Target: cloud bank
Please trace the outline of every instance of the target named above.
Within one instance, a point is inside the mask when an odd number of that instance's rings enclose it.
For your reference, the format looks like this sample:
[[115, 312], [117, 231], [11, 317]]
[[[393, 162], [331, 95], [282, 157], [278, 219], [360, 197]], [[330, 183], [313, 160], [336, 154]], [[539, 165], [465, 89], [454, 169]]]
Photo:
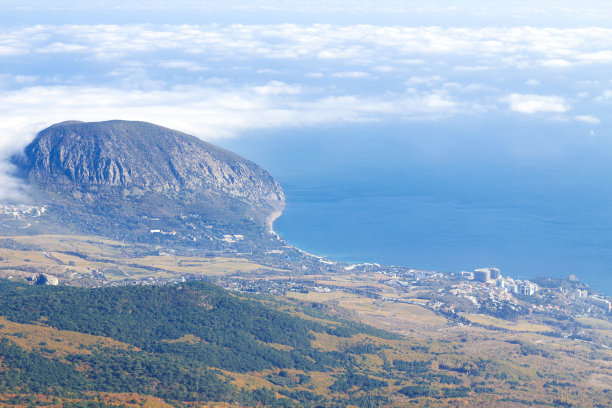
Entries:
[[474, 110], [474, 106], [457, 102], [441, 91], [427, 92], [409, 91], [381, 97], [366, 97], [354, 95], [313, 97], [308, 95], [308, 90], [298, 86], [273, 81], [263, 85], [231, 88], [223, 87], [179, 86], [164, 90], [125, 90], [103, 87], [79, 87], [75, 86], [31, 87], [17, 90], [0, 92], [0, 133], [19, 143], [10, 143], [18, 148], [33, 137], [34, 131], [59, 121], [70, 119], [88, 121], [115, 119], [140, 120], [149, 121], [184, 131], [211, 140], [234, 136], [243, 131], [257, 129], [309, 126], [335, 122], [369, 122], [383, 119], [390, 116], [411, 119], [435, 118]]
[[12, 168], [7, 159], [22, 150], [34, 137], [37, 132], [55, 123], [66, 120], [96, 121], [116, 119], [147, 121], [186, 132], [211, 141], [234, 136], [248, 130], [260, 129], [291, 128], [320, 125], [330, 123], [354, 123], [379, 121], [389, 117], [410, 120], [449, 116], [462, 111], [473, 111], [474, 107], [454, 101], [443, 92], [409, 92], [381, 97], [366, 97], [354, 95], [308, 97], [308, 91], [299, 86], [274, 81], [263, 85], [231, 88], [225, 87], [180, 86], [162, 90], [125, 90], [103, 87], [60, 86], [32, 87], [0, 92], [0, 199], [16, 199], [23, 196], [23, 190], [17, 180], [10, 176]]
[[[5, 157], [24, 147], [37, 131], [54, 123], [70, 119], [88, 121], [118, 119], [150, 121], [211, 140], [239, 135], [251, 130], [395, 120], [422, 121], [440, 120], [459, 115], [468, 115], [478, 119], [490, 114], [515, 115], [541, 120], [564, 120], [591, 126], [603, 123], [601, 113], [612, 98], [612, 91], [601, 91], [612, 63], [612, 30], [598, 27], [561, 29], [557, 28], [513, 27], [462, 28], [319, 24], [225, 25], [170, 25], [129, 24], [123, 25], [66, 25], [0, 26], [0, 57], [4, 63], [0, 75], [0, 156]], [[0, 169], [2, 190], [16, 190], [5, 161]]]
[[189, 69], [193, 60], [227, 58], [250, 58], [281, 59], [348, 60], [366, 65], [392, 62], [390, 66], [403, 64], [402, 58], [414, 59], [418, 56], [477, 56], [478, 68], [491, 67], [492, 63], [517, 68], [565, 68], [583, 65], [608, 64], [612, 62], [612, 30], [598, 27], [567, 29], [527, 27], [503, 28], [454, 28], [359, 25], [345, 26], [326, 24], [303, 25], [291, 24], [269, 25], [225, 25], [188, 25], [155, 27], [150, 25], [86, 25], [38, 26], [0, 29], [0, 56], [74, 54], [103, 61], [116, 60], [128, 57], [134, 58], [157, 52], [176, 52], [189, 57], [183, 67]]

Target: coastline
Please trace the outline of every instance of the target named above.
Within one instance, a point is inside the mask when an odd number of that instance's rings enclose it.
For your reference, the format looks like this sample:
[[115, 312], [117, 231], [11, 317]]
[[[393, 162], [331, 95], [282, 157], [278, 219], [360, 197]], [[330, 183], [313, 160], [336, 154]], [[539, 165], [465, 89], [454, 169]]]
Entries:
[[280, 238], [280, 237], [276, 232], [274, 229], [274, 223], [283, 213], [283, 209], [281, 209], [275, 211], [267, 217], [267, 220], [266, 220], [269, 232], [278, 238]]
[[[320, 256], [315, 254], [310, 253], [292, 244], [286, 242], [274, 229], [274, 222], [283, 215], [283, 210], [278, 210], [270, 214], [267, 219], [268, 229], [269, 233], [273, 235], [277, 239], [281, 240], [291, 247], [304, 255], [323, 261], [330, 264], [346, 263], [339, 261], [327, 260], [328, 258], [324, 256]], [[351, 265], [348, 262], [347, 265]]]

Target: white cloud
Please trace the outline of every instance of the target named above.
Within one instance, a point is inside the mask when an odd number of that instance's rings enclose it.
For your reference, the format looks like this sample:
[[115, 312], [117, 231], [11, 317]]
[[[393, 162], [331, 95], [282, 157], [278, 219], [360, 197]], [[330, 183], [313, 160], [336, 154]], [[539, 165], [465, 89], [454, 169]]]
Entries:
[[597, 86], [597, 88], [601, 84], [599, 80], [581, 80], [574, 82], [577, 84], [575, 85], [584, 86]]
[[481, 66], [475, 65], [477, 66], [458, 66], [454, 67], [454, 70], [461, 72], [479, 72], [488, 71], [492, 69], [492, 67], [488, 66]]
[[35, 51], [44, 54], [48, 53], [50, 54], [61, 53], [65, 53], [84, 52], [88, 51], [88, 47], [84, 45], [77, 44], [73, 44], [61, 42], [55, 42], [45, 46]]
[[596, 64], [607, 64], [612, 62], [612, 51], [606, 50], [603, 50], [590, 53], [582, 53], [577, 55], [576, 58], [579, 62], [583, 63]]
[[4, 74], [0, 74], [0, 89], [9, 85], [11, 86], [20, 85], [18, 86], [30, 85], [36, 83], [40, 78], [34, 75], [20, 75]]
[[449, 91], [458, 91], [464, 93], [476, 93], [491, 92], [495, 92], [498, 90], [491, 86], [481, 83], [466, 83], [466, 84], [455, 82], [447, 82], [443, 84], [442, 89]]
[[400, 59], [396, 61], [398, 64], [409, 65], [407, 66], [416, 65], [422, 65], [426, 63], [426, 61], [422, 59]]
[[15, 75], [13, 78], [16, 83], [19, 84], [30, 84], [36, 82], [39, 78], [38, 76], [28, 75]]
[[21, 180], [12, 175], [15, 170], [14, 166], [9, 163], [8, 158], [0, 158], [0, 201], [8, 201], [27, 202], [28, 190]]
[[281, 72], [277, 70], [273, 69], [266, 68], [262, 69], [257, 70], [257, 73], [261, 75], [272, 74], [280, 74]]
[[371, 76], [369, 73], [361, 71], [345, 71], [343, 72], [339, 72], [332, 74], [333, 79], [334, 78], [349, 78], [353, 79], [366, 78], [370, 78]]
[[420, 84], [430, 85], [438, 83], [445, 80], [444, 79], [444, 78], [440, 76], [436, 75], [434, 76], [429, 76], [425, 77], [419, 76], [415, 76], [411, 77], [407, 80], [406, 80], [405, 84], [409, 86], [414, 85], [422, 85]]
[[265, 95], [267, 96], [272, 95], [276, 96], [281, 95], [297, 95], [302, 93], [302, 86], [291, 85], [278, 81], [272, 81], [262, 86], [255, 86], [251, 88], [253, 92], [259, 95]]
[[[563, 96], [513, 93], [517, 83], [534, 87], [543, 83], [561, 88], [550, 93], [573, 95], [584, 88], [606, 100], [612, 98], [612, 91], [587, 88], [571, 78], [560, 78], [582, 69], [586, 72], [606, 72], [612, 62], [612, 29], [594, 28], [565, 29], [530, 27], [509, 27], [462, 28], [324, 24], [228, 25], [73, 25], [0, 28], [0, 57], [3, 61], [3, 72], [0, 76], [0, 150], [16, 150], [39, 129], [66, 119], [92, 120], [121, 119], [150, 121], [210, 139], [233, 136], [247, 130], [332, 123], [374, 121], [388, 118], [414, 120], [443, 118], [450, 115], [480, 113], [508, 106], [511, 111], [526, 114], [552, 114], [576, 121], [597, 125], [599, 119], [590, 115], [563, 116], [574, 107]], [[356, 87], [354, 82], [342, 79], [378, 78], [377, 87]], [[581, 106], [588, 96], [579, 94], [572, 99], [576, 111], [589, 112]], [[284, 80], [252, 84], [262, 78]], [[602, 80], [598, 76], [581, 75], [591, 81]], [[36, 70], [41, 61], [48, 63]], [[317, 88], [308, 87], [317, 81]]]
[[183, 69], [192, 72], [206, 71], [210, 69], [207, 67], [191, 61], [179, 60], [172, 61], [164, 61], [159, 63], [159, 67], [170, 69]]
[[554, 59], [552, 59], [542, 60], [538, 61], [541, 66], [549, 68], [565, 68], [569, 67], [573, 65], [570, 61], [564, 59], [558, 58]]
[[393, 59], [394, 64], [425, 64], [427, 57], [445, 55], [461, 56], [466, 59], [455, 66], [457, 71], [472, 71], [498, 69], [501, 61], [505, 66], [524, 67], [539, 65], [548, 68], [570, 67], [575, 65], [612, 64], [612, 30], [597, 27], [566, 29], [526, 27], [513, 27], [459, 28], [356, 25], [343, 26], [327, 24], [300, 25], [294, 24], [272, 25], [190, 25], [170, 26], [128, 25], [94, 25], [35, 26], [26, 28], [2, 29], [0, 33], [0, 56], [37, 54], [70, 53], [86, 54], [98, 60], [113, 61], [166, 51], [179, 52], [186, 56], [203, 56], [207, 58], [258, 58], [292, 60], [310, 59], [335, 61], [339, 60], [368, 63], [377, 66], [392, 66], [385, 62]]
[[600, 123], [601, 121], [600, 119], [594, 116], [586, 115], [579, 115], [574, 117], [577, 121], [584, 122], [584, 123], [596, 125]]
[[274, 81], [258, 86], [231, 87], [224, 83], [207, 86], [178, 86], [168, 89], [135, 90], [99, 87], [57, 86], [37, 87], [0, 91], [0, 199], [18, 196], [21, 190], [18, 182], [9, 175], [11, 169], [5, 158], [24, 148], [37, 132], [51, 124], [67, 120], [97, 121], [115, 119], [147, 121], [186, 132], [208, 140], [232, 137], [246, 130], [310, 126], [328, 123], [353, 123], [377, 121], [387, 118], [418, 120], [448, 116], [462, 112], [478, 112], [478, 107], [465, 105], [454, 100], [444, 92], [438, 91], [386, 95], [382, 97], [365, 97], [356, 95], [334, 96], [326, 95], [320, 96], [300, 86]]
[[550, 113], [564, 113], [571, 109], [571, 108], [564, 98], [559, 96], [551, 95], [521, 94], [513, 93], [505, 99], [509, 104], [512, 111], [525, 114]]
[[433, 115], [444, 116], [471, 111], [475, 108], [455, 101], [446, 93], [438, 91], [387, 95], [383, 97], [343, 96], [325, 96], [314, 98], [300, 86], [273, 81], [264, 85], [233, 88], [225, 86], [179, 86], [164, 90], [127, 90], [110, 88], [57, 86], [51, 87], [32, 87], [9, 91], [0, 91], [0, 140], [14, 140], [10, 145], [23, 147], [36, 131], [56, 122], [67, 120], [96, 121], [114, 119], [138, 120], [149, 121], [197, 135], [202, 138], [213, 139], [233, 136], [245, 130], [289, 126], [306, 126], [324, 123], [350, 121], [355, 122], [377, 120], [392, 116], [414, 119], [429, 118]]
[[[5, 117], [6, 123], [0, 124], [0, 201], [13, 200], [24, 202], [27, 198], [27, 189], [19, 179], [13, 176], [15, 169], [10, 160], [12, 156], [19, 153], [33, 136], [34, 132], [28, 129], [24, 122], [18, 119]], [[19, 128], [22, 133], [16, 132], [16, 128]]]
[[447, 109], [452, 110], [456, 105], [456, 103], [442, 95], [436, 94], [432, 94], [426, 96], [423, 100], [424, 106], [434, 109]]
[[377, 72], [386, 73], [395, 71], [395, 68], [391, 66], [387, 65], [379, 65], [381, 66], [376, 66], [371, 69]]

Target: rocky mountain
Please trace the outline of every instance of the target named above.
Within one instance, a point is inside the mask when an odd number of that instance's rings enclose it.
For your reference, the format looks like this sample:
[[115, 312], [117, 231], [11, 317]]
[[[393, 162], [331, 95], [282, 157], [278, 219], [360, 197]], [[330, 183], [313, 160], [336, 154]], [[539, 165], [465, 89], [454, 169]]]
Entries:
[[[143, 232], [173, 230], [183, 227], [196, 231], [199, 227], [193, 219], [200, 217], [201, 226], [221, 226], [229, 231], [234, 226], [249, 224], [246, 228], [263, 228], [284, 209], [284, 196], [280, 185], [263, 169], [242, 157], [186, 134], [145, 122], [112, 121], [89, 123], [70, 121], [54, 125], [40, 132], [22, 156], [14, 160], [23, 176], [32, 187], [37, 202], [48, 204], [66, 222], [77, 223], [83, 232], [112, 232], [112, 224], [116, 230], [114, 236], [131, 235], [134, 228]], [[155, 221], [138, 225], [142, 219]], [[197, 241], [198, 233], [189, 234]], [[79, 220], [74, 214], [87, 216]]]

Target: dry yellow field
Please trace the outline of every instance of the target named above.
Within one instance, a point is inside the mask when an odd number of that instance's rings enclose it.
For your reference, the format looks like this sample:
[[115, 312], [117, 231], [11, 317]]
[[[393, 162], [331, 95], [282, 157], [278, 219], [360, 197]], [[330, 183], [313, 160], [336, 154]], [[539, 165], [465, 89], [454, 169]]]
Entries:
[[46, 326], [43, 324], [37, 325], [16, 323], [8, 320], [4, 317], [0, 317], [0, 336], [8, 338], [26, 350], [35, 350], [39, 351], [43, 349], [53, 350], [53, 355], [60, 358], [70, 354], [90, 354], [90, 346], [110, 347], [126, 349], [134, 349], [132, 346], [106, 337], [92, 335], [76, 332], [61, 330]]
[[338, 291], [323, 293], [310, 292], [306, 294], [300, 293], [287, 293], [287, 297], [303, 301], [324, 303], [339, 307], [348, 311], [352, 316], [365, 323], [381, 329], [404, 334], [413, 332], [425, 326], [429, 329], [442, 327], [447, 323], [446, 319], [423, 307], [417, 305], [379, 300], [345, 292]]
[[209, 276], [219, 276], [238, 273], [252, 273], [263, 269], [268, 274], [273, 271], [282, 272], [289, 272], [287, 271], [268, 267], [255, 263], [243, 258], [234, 258], [214, 257], [210, 258], [186, 257], [180, 257], [169, 255], [163, 256], [151, 256], [139, 258], [129, 258], [124, 261], [127, 263], [141, 265], [147, 267], [152, 267], [165, 269], [178, 274], [187, 274]]
[[531, 323], [525, 320], [520, 320], [516, 323], [486, 315], [478, 314], [463, 314], [462, 316], [472, 322], [475, 323], [486, 326], [491, 326], [503, 329], [520, 332], [547, 332], [552, 331], [552, 327], [545, 325]]
[[350, 296], [344, 292], [340, 291], [334, 291], [332, 292], [324, 292], [320, 293], [316, 292], [303, 293], [293, 292], [288, 292], [286, 296], [289, 298], [303, 301], [314, 302], [325, 302], [333, 300], [344, 299]]
[[[57, 276], [62, 281], [69, 281], [74, 284], [78, 284], [85, 279], [91, 279], [93, 274], [97, 272], [103, 273], [107, 281], [116, 282], [134, 279], [166, 279], [184, 275], [191, 275], [217, 277], [238, 274], [247, 274], [254, 277], [273, 274], [277, 272], [281, 275], [286, 275], [288, 271], [272, 268], [241, 258], [215, 257], [183, 257], [170, 254], [162, 254], [155, 256], [133, 257], [133, 248], [119, 242], [95, 237], [42, 235], [30, 237], [11, 237], [10, 239], [34, 249], [28, 250], [17, 250], [0, 248], [0, 277], [7, 277], [11, 276], [25, 278], [41, 272]], [[61, 252], [78, 252], [81, 256]]]
[[593, 318], [586, 317], [582, 317], [582, 318], [577, 319], [582, 325], [596, 329], [607, 330], [612, 330], [612, 323], [604, 320]]

